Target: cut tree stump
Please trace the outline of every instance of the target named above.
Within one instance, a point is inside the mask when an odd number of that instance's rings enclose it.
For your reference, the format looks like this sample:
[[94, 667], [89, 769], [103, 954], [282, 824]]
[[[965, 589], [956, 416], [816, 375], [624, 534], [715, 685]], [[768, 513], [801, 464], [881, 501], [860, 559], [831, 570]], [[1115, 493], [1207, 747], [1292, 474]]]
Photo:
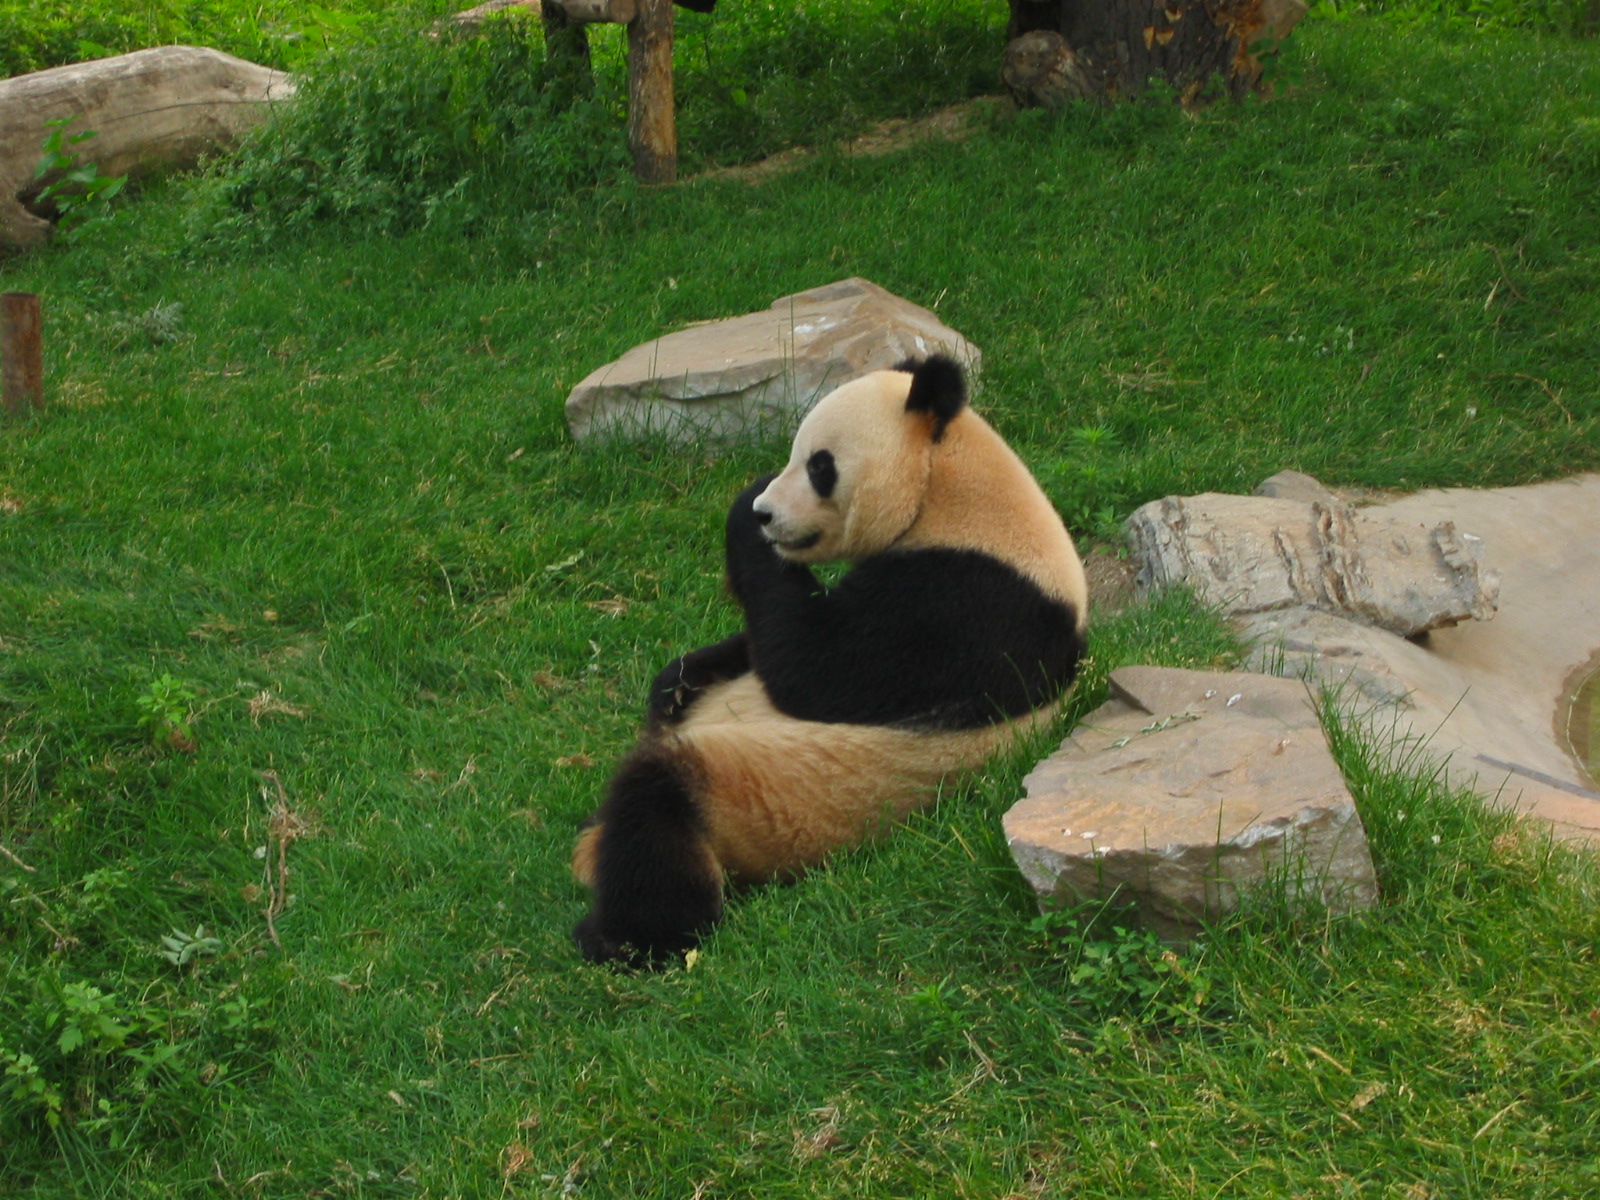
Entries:
[[1144, 95], [1153, 80], [1164, 80], [1185, 106], [1197, 103], [1218, 86], [1235, 98], [1262, 88], [1262, 54], [1274, 51], [1308, 9], [1303, 0], [1013, 0], [1002, 79], [1020, 105], [1054, 107], [1075, 99], [1110, 101]]
[[42, 335], [41, 305], [39, 296], [31, 293], [8, 292], [0, 295], [0, 410], [13, 415], [41, 409], [43, 405]]
[[295, 88], [288, 75], [204, 47], [166, 46], [0, 80], [0, 246], [19, 248], [38, 244], [50, 236], [50, 221], [26, 207], [53, 178], [34, 179], [51, 120], [75, 117], [67, 133], [94, 132], [96, 136], [76, 146], [78, 162], [95, 164], [101, 175], [138, 177], [156, 170], [191, 168], [206, 154], [233, 147], [246, 131], [263, 120], [271, 103], [291, 96]]

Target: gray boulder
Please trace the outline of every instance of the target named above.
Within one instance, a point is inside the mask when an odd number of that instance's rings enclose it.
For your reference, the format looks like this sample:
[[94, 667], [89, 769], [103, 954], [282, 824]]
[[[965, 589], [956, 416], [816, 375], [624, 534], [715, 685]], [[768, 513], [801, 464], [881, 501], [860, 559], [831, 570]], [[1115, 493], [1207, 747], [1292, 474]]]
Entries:
[[610, 437], [664, 437], [674, 441], [747, 439], [788, 434], [816, 401], [839, 385], [869, 371], [892, 367], [905, 359], [943, 353], [958, 359], [975, 375], [981, 363], [980, 350], [928, 311], [857, 277], [778, 299], [768, 310], [694, 326], [634, 347], [619, 359], [594, 371], [574, 388], [565, 405], [571, 433], [579, 442]]
[[1152, 667], [1124, 667], [1111, 673], [1112, 700], [1084, 720], [1058, 751], [1026, 777], [1026, 795], [1004, 816], [1004, 830], [1014, 858], [1046, 908], [1106, 899], [1135, 910], [1143, 923], [1171, 943], [1186, 942], [1207, 922], [1234, 912], [1253, 890], [1271, 882], [1294, 900], [1313, 901], [1334, 914], [1369, 908], [1377, 901], [1377, 885], [1365, 835], [1354, 802], [1330, 753], [1304, 683], [1261, 675], [1201, 672]]
[[[1139, 566], [1135, 585], [1142, 593], [1178, 584], [1190, 585], [1203, 601], [1235, 616], [1302, 607], [1355, 619], [1405, 637], [1493, 615], [1500, 582], [1496, 573], [1482, 566], [1482, 541], [1447, 521], [1436, 524], [1407, 520], [1377, 509], [1358, 509], [1332, 498], [1248, 497], [1210, 493], [1189, 497], [1170, 497], [1142, 506], [1126, 522], [1127, 539]], [[1303, 497], [1310, 492], [1303, 483], [1292, 491]]]

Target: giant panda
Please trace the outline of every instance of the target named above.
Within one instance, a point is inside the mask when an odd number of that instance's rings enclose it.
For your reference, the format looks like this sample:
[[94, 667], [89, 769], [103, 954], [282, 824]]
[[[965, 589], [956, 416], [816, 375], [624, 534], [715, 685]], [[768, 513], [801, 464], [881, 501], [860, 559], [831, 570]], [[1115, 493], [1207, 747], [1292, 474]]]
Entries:
[[[572, 870], [593, 896], [573, 938], [585, 959], [637, 967], [663, 967], [694, 946], [721, 918], [725, 885], [791, 878], [835, 851], [873, 838], [934, 795], [941, 779], [978, 767], [1019, 733], [1052, 718], [1084, 652], [1087, 599], [1083, 567], [1063, 522], [1021, 460], [968, 404], [962, 370], [952, 358], [936, 356], [858, 377], [820, 400], [799, 427], [786, 468], [742, 491], [727, 514], [725, 543], [728, 586], [744, 613], [744, 632], [676, 659], [651, 684], [643, 735], [611, 779], [605, 799], [578, 837]], [[843, 560], [852, 566], [831, 588], [818, 583], [810, 565]]]

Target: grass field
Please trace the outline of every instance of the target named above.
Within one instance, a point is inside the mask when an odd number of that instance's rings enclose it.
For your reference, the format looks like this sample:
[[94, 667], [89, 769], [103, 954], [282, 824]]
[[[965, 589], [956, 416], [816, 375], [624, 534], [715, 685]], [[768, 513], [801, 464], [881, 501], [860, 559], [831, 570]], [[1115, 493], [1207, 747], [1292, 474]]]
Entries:
[[[1334, 721], [1335, 744], [1367, 820], [1387, 900], [1372, 916], [1309, 926], [1263, 904], [1171, 959], [1136, 931], [1041, 928], [997, 828], [1026, 768], [1020, 759], [949, 795], [889, 844], [740, 900], [692, 970], [635, 978], [580, 966], [566, 938], [584, 903], [565, 866], [574, 832], [633, 733], [645, 682], [669, 656], [732, 630], [719, 579], [721, 513], [740, 483], [781, 461], [783, 447], [576, 450], [560, 410], [577, 379], [641, 339], [855, 274], [936, 309], [986, 352], [979, 404], [1034, 466], [1085, 545], [1108, 542], [1131, 507], [1170, 492], [1243, 489], [1284, 466], [1371, 488], [1522, 482], [1600, 467], [1600, 121], [1600, 45], [1328, 19], [1304, 27], [1278, 100], [1196, 114], [1140, 109], [998, 119], [967, 142], [866, 161], [833, 154], [758, 186], [730, 180], [645, 192], [617, 179], [516, 208], [487, 193], [474, 221], [385, 227], [365, 209], [277, 224], [237, 216], [217, 181], [150, 189], [75, 243], [0, 264], [0, 286], [45, 297], [50, 412], [0, 426], [0, 846], [0, 1193], [9, 1196], [1168, 1197], [1576, 1197], [1600, 1195], [1600, 910], [1593, 861], [1538, 841], [1369, 731]], [[1214, 621], [1176, 597], [1096, 621], [1079, 714], [1120, 662], [1226, 663], [1233, 647]], [[784, 135], [761, 123], [686, 144], [706, 162]], [[961, 63], [908, 109], [971, 89]]]

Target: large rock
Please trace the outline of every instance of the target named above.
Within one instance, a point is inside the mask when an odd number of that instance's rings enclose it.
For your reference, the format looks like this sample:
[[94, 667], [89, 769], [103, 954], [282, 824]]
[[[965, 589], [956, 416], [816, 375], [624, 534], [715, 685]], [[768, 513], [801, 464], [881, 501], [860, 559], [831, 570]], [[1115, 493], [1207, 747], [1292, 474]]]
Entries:
[[1186, 942], [1207, 922], [1235, 911], [1251, 891], [1271, 882], [1294, 900], [1312, 900], [1336, 914], [1369, 907], [1377, 900], [1377, 886], [1366, 838], [1351, 796], [1329, 751], [1304, 683], [1254, 674], [1210, 673], [1151, 667], [1124, 667], [1111, 673], [1112, 700], [1094, 713], [1025, 780], [1026, 794], [1004, 817], [1004, 830], [1014, 858], [1046, 908], [1105, 899], [1135, 909], [1144, 923], [1170, 942]]
[[1357, 619], [1404, 637], [1470, 620], [1492, 618], [1499, 585], [1497, 574], [1481, 565], [1482, 541], [1447, 521], [1435, 524], [1399, 517], [1379, 509], [1356, 509], [1340, 501], [1266, 496], [1246, 497], [1211, 493], [1190, 497], [1170, 497], [1141, 506], [1127, 521], [1127, 538], [1140, 566], [1136, 584], [1142, 592], [1183, 583], [1193, 588], [1201, 600], [1234, 616], [1303, 607]]
[[1496, 619], [1436, 629], [1423, 638], [1408, 638], [1344, 617], [1295, 607], [1241, 617], [1237, 626], [1253, 647], [1251, 665], [1256, 670], [1300, 676], [1340, 689], [1343, 705], [1371, 724], [1374, 736], [1442, 761], [1452, 781], [1544, 821], [1560, 836], [1600, 842], [1600, 788], [1574, 757], [1564, 735], [1568, 700], [1600, 653], [1600, 474], [1515, 488], [1430, 490], [1361, 510], [1363, 515], [1409, 528], [1468, 528], [1482, 537], [1484, 570], [1501, 578]]
[[94, 163], [101, 175], [137, 177], [155, 170], [191, 168], [202, 156], [232, 147], [247, 130], [264, 119], [270, 103], [292, 96], [295, 86], [286, 74], [210, 49], [186, 46], [165, 46], [0, 80], [0, 245], [30, 246], [49, 236], [50, 222], [24, 208], [24, 202], [54, 178], [34, 179], [51, 120], [74, 118], [68, 134], [92, 132], [96, 135], [75, 148], [80, 163]]
[[892, 367], [905, 359], [943, 353], [955, 357], [975, 373], [981, 362], [980, 351], [930, 312], [858, 277], [778, 299], [767, 311], [698, 325], [637, 346], [616, 361], [594, 371], [574, 388], [566, 403], [567, 420], [576, 439], [661, 436], [680, 441], [786, 435], [816, 400], [839, 385], [868, 371]]

